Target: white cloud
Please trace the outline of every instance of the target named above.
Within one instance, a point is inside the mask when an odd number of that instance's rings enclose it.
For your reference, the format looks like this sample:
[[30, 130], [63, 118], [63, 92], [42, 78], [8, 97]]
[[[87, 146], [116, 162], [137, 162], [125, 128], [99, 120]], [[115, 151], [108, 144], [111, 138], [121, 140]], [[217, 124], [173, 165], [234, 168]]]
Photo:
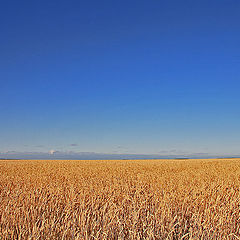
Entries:
[[49, 154], [53, 155], [56, 151], [55, 150], [51, 150], [50, 149]]

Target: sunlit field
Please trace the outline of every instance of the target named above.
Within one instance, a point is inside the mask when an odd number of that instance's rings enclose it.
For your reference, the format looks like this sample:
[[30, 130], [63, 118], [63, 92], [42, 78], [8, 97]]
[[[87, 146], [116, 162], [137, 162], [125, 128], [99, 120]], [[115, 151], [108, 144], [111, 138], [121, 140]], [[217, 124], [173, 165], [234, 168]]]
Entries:
[[227, 159], [197, 160], [133, 160], [92, 161], [54, 160], [0, 160], [0, 239], [240, 239], [240, 159]]

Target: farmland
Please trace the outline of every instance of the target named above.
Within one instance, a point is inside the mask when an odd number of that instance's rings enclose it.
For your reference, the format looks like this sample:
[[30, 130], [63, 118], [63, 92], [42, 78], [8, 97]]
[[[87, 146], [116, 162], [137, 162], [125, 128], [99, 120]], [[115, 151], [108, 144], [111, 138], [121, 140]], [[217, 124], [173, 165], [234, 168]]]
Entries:
[[240, 239], [240, 159], [185, 159], [181, 160], [85, 160], [0, 160], [0, 239]]

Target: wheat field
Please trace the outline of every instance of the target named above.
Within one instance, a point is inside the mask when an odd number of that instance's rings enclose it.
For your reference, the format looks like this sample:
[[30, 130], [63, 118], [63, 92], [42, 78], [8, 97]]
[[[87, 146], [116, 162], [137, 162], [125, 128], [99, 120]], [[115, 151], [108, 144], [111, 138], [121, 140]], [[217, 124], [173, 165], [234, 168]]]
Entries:
[[78, 160], [0, 160], [0, 239], [152, 239], [240, 239], [240, 198], [239, 194], [240, 178], [240, 159], [208, 159], [195, 160], [190, 160]]

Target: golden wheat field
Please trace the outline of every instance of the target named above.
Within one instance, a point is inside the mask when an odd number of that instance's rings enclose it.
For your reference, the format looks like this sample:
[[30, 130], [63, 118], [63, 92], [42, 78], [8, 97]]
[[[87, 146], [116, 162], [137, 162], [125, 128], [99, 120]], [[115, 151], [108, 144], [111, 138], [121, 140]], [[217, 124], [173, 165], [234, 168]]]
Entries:
[[240, 159], [219, 159], [205, 160], [200, 160], [91, 160], [87, 161], [63, 160], [0, 160], [0, 239], [240, 239], [240, 196], [239, 192], [240, 180]]

